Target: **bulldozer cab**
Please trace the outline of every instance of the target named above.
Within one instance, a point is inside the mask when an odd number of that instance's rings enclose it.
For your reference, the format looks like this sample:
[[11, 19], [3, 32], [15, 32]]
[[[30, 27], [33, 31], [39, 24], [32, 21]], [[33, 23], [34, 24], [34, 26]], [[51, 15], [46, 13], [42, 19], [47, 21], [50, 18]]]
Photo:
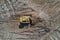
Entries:
[[29, 23], [30, 21], [30, 16], [20, 16], [20, 20], [19, 18], [20, 22], [21, 23]]
[[24, 28], [24, 26], [27, 26], [32, 23], [30, 16], [20, 16], [19, 22], [20, 22], [19, 28]]

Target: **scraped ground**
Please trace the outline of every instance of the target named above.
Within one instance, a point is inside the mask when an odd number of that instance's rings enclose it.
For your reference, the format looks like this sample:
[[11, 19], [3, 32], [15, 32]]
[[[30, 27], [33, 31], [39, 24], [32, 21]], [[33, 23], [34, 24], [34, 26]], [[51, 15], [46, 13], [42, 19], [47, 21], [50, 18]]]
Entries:
[[[26, 0], [28, 1], [24, 0], [16, 0], [18, 1], [14, 0], [0, 0], [1, 1], [0, 4], [1, 4], [0, 7], [0, 40], [60, 40], [60, 0], [45, 0], [47, 1], [43, 0]], [[27, 15], [25, 14], [32, 14], [33, 16], [32, 17], [34, 20], [34, 24], [36, 24], [30, 27], [28, 26], [22, 29], [19, 29], [18, 25], [19, 27], [19, 16], [21, 15], [25, 15], [23, 14]]]

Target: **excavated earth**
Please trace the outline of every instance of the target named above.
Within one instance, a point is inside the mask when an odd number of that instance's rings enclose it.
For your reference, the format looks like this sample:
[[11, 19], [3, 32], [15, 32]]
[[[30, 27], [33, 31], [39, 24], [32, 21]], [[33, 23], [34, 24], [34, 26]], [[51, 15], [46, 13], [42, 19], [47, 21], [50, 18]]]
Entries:
[[[0, 40], [60, 40], [60, 0], [0, 0]], [[32, 14], [32, 17], [31, 17], [33, 21], [33, 24], [35, 25], [29, 26], [24, 27], [26, 28], [20, 29], [19, 28], [19, 17], [22, 15], [30, 15], [31, 16]]]

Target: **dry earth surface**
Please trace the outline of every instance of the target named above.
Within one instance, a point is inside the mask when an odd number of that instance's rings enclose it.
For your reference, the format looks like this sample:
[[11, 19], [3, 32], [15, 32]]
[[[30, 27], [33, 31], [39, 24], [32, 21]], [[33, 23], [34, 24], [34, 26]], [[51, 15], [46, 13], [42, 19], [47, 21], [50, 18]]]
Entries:
[[[60, 40], [60, 0], [0, 0], [0, 40]], [[30, 27], [28, 25], [28, 28], [26, 27], [22, 29], [19, 29], [18, 25], [19, 27], [19, 16], [21, 15], [25, 15], [23, 14], [27, 15], [25, 14], [32, 14], [33, 15], [32, 18], [34, 22], [35, 25], [34, 25]]]

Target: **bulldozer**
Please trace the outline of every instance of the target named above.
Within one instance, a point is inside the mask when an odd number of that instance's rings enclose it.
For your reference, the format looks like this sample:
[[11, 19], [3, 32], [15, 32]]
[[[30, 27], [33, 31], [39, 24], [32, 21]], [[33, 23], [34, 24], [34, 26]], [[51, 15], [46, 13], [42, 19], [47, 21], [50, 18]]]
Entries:
[[24, 28], [24, 27], [32, 24], [32, 21], [30, 16], [20, 16], [19, 21], [19, 28]]

